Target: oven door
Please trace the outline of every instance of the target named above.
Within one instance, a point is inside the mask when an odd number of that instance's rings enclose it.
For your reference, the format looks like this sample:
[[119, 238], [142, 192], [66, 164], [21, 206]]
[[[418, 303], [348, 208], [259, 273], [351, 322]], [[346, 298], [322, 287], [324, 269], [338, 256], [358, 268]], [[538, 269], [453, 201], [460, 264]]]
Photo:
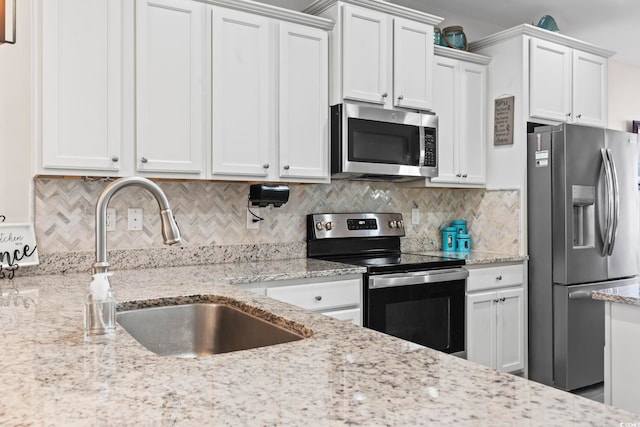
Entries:
[[465, 347], [465, 291], [468, 272], [464, 267], [429, 271], [375, 275], [368, 276], [365, 309], [365, 326], [372, 329], [441, 351], [466, 358]]

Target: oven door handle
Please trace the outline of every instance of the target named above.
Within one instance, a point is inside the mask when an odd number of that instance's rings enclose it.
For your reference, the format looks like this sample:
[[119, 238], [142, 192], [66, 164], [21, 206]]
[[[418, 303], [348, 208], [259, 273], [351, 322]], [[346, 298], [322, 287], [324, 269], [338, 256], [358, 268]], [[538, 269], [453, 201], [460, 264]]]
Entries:
[[445, 282], [450, 281], [463, 280], [467, 278], [469, 274], [467, 270], [463, 268], [456, 268], [454, 269], [445, 269], [414, 273], [400, 273], [376, 276], [369, 277], [369, 289], [373, 289], [424, 284]]

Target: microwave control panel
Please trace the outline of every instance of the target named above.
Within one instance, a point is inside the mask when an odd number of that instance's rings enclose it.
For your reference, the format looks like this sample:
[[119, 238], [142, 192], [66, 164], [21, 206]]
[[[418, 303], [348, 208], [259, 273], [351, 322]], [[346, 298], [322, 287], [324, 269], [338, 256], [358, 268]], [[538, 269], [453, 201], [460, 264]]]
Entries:
[[424, 138], [425, 148], [425, 155], [424, 166], [431, 167], [437, 167], [436, 136], [436, 130], [432, 128], [425, 128], [425, 134]]

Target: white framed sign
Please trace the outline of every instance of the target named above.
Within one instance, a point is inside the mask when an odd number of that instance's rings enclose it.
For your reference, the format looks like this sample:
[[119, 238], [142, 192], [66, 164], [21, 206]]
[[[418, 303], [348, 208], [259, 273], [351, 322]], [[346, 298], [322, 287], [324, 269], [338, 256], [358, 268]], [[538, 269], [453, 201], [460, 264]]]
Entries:
[[38, 265], [39, 263], [36, 240], [33, 225], [28, 223], [20, 224], [8, 224], [0, 223], [0, 267], [27, 266]]

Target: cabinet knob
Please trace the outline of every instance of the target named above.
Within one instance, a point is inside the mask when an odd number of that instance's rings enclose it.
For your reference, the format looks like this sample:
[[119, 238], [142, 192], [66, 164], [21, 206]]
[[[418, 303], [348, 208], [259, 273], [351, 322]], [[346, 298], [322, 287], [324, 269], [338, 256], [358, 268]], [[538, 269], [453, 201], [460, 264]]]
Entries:
[[582, 117], [582, 114], [578, 114], [577, 116], [576, 114], [576, 118], [579, 119]]
[[288, 165], [286, 165], [282, 168], [285, 170], [289, 170], [290, 168], [290, 166]]
[[572, 113], [568, 112], [570, 113], [566, 113], [566, 115], [569, 119], [572, 115]]
[[493, 299], [492, 302], [497, 303], [499, 302], [499, 299]]
[[118, 156], [114, 156], [111, 158], [112, 162], [117, 162], [119, 161], [119, 157]]
[[142, 163], [147, 163], [148, 161], [149, 160], [145, 157], [142, 157], [141, 160]]
[[500, 302], [504, 302], [506, 299], [506, 297], [502, 297], [501, 299], [500, 297]]
[[462, 175], [462, 178], [467, 178], [468, 177], [468, 173], [467, 175], [466, 173]]
[[317, 301], [321, 301], [322, 300], [322, 296], [318, 295], [319, 296], [315, 296], [315, 300]]
[[500, 281], [500, 279], [501, 281], [503, 277], [502, 276], [502, 275], [500, 275], [496, 277], [496, 280]]
[[381, 98], [386, 98], [388, 95], [387, 91], [386, 93], [385, 91], [381, 96], [383, 97]]
[[398, 98], [399, 101], [402, 101], [404, 97], [402, 96], [404, 95], [399, 95]]
[[263, 168], [266, 169], [270, 168], [269, 167], [269, 165], [270, 164], [267, 163], [263, 164]]
[[456, 177], [460, 178], [462, 176], [459, 172], [457, 175], [456, 173]]

